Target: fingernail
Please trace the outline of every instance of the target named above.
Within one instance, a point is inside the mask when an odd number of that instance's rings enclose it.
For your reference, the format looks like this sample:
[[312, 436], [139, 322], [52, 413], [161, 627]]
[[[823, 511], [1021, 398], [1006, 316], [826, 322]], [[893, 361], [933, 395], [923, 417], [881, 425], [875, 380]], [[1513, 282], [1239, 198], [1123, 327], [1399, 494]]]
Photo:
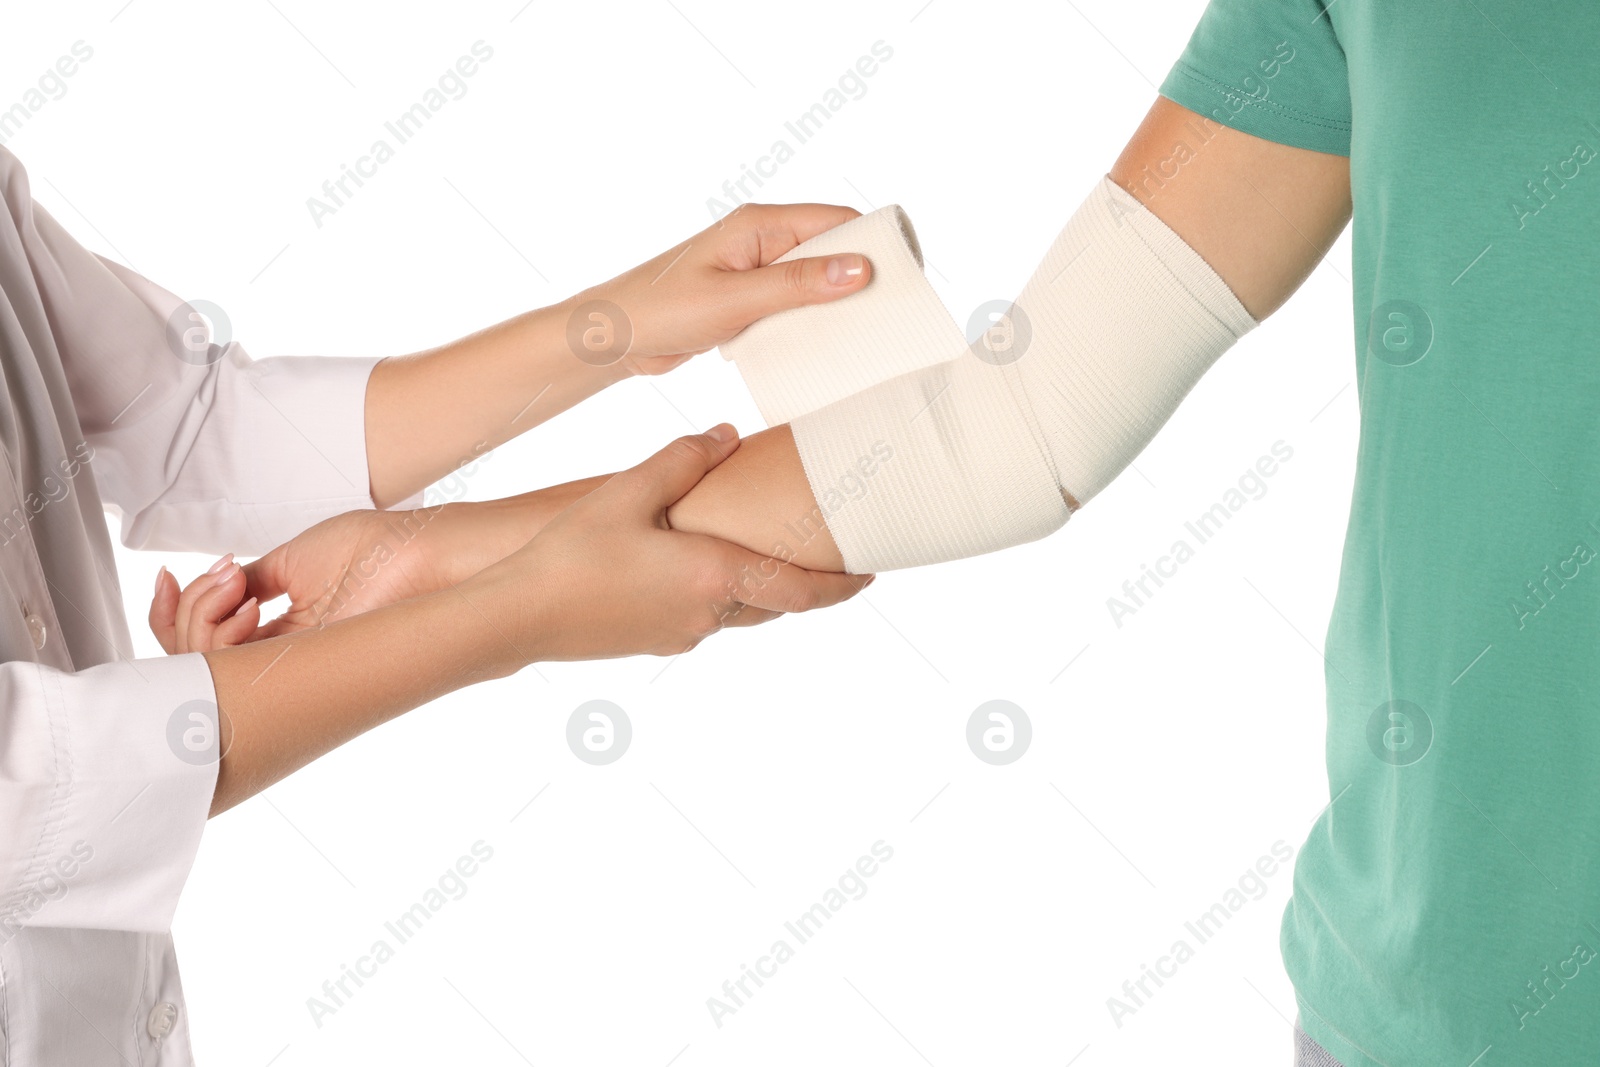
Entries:
[[865, 581], [862, 584], [861, 588], [864, 588], [870, 585], [875, 581], [876, 575], [874, 574], [866, 577]]
[[243, 614], [252, 608], [257, 602], [257, 598], [253, 596], [239, 606], [234, 613], [235, 616]]
[[707, 435], [719, 443], [727, 443], [734, 439], [735, 435], [735, 430], [731, 425], [723, 423], [716, 426], [706, 431]]
[[220, 558], [210, 567], [206, 573], [210, 576], [216, 574], [225, 568], [233, 559], [233, 554], [229, 553]]
[[167, 570], [164, 565], [159, 568], [155, 581], [155, 590], [156, 594], [160, 593], [163, 587], [164, 579], [167, 573]]
[[839, 286], [850, 284], [864, 272], [865, 258], [858, 254], [845, 254], [832, 257], [827, 262], [825, 270], [827, 280], [830, 285]]

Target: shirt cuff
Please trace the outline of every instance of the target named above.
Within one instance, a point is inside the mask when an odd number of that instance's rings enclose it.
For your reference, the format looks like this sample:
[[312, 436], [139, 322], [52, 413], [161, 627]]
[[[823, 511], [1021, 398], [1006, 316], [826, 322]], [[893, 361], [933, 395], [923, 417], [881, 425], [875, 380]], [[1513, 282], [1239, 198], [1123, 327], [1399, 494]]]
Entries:
[[166, 932], [193, 863], [212, 802], [220, 760], [218, 710], [212, 676], [203, 654], [191, 653], [158, 659], [112, 662], [71, 674], [30, 663], [8, 663], [0, 675], [9, 717], [8, 751], [0, 782], [5, 795], [5, 902], [0, 914], [0, 943], [27, 926]]
[[[283, 420], [285, 432], [299, 436], [323, 461], [301, 470], [284, 470], [294, 495], [309, 501], [308, 506], [354, 494], [364, 502], [354, 506], [375, 507], [370, 494], [370, 459], [366, 449], [365, 400], [370, 376], [381, 357], [276, 356], [254, 361], [246, 374], [259, 397]], [[423, 491], [418, 491], [390, 510], [407, 510], [422, 506]]]
[[[365, 391], [377, 357], [280, 356], [254, 360], [238, 345], [229, 345], [212, 371], [212, 382], [199, 401], [176, 399], [199, 413], [172, 416], [171, 423], [182, 426], [184, 461], [170, 484], [151, 486], [134, 497], [149, 499], [124, 516], [123, 541], [131, 547], [229, 551], [244, 555], [263, 555], [321, 521], [352, 510], [373, 508], [365, 432]], [[111, 477], [133, 487], [150, 480], [149, 471], [117, 468]], [[113, 450], [95, 461], [105, 468], [149, 458], [137, 451], [124, 459]], [[422, 506], [421, 492], [395, 505], [398, 510]]]

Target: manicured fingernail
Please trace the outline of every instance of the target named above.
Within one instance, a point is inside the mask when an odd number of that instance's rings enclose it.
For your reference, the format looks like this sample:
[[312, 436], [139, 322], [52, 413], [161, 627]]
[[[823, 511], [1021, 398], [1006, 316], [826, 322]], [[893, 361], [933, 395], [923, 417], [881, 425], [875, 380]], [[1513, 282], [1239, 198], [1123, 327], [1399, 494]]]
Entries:
[[225, 568], [233, 560], [233, 554], [229, 553], [220, 558], [210, 567], [206, 573], [210, 576], [216, 574]]
[[829, 258], [825, 271], [827, 280], [831, 286], [840, 286], [850, 284], [864, 272], [865, 258], [858, 254], [844, 254]]
[[257, 602], [257, 597], [250, 597], [234, 611], [234, 616], [242, 615], [251, 609]]
[[162, 590], [165, 577], [168, 572], [164, 565], [159, 568], [155, 581], [155, 591], [158, 595]]
[[730, 424], [720, 424], [706, 431], [706, 434], [719, 443], [727, 443], [734, 439], [735, 435], [735, 430]]

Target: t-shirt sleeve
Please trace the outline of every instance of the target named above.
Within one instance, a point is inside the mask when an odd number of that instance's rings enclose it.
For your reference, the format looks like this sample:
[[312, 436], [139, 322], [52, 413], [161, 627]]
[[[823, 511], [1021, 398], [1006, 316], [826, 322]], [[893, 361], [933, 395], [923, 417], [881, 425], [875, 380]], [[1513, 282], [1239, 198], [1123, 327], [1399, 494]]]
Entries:
[[1350, 155], [1351, 105], [1346, 59], [1333, 23], [1332, 4], [1319, 0], [1210, 0], [1186, 47], [1159, 89], [1161, 95], [1218, 123], [1267, 140], [1331, 154]]

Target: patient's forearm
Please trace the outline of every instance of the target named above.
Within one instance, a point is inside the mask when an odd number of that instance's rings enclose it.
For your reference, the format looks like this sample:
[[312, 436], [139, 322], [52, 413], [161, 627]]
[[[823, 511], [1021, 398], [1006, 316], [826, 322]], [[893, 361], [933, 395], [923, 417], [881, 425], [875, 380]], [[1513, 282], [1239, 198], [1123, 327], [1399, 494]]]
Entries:
[[668, 520], [674, 528], [713, 536], [812, 570], [842, 572], [844, 564], [798, 456], [789, 426], [785, 423], [746, 437], [733, 455], [705, 476], [688, 494], [668, 510]]

